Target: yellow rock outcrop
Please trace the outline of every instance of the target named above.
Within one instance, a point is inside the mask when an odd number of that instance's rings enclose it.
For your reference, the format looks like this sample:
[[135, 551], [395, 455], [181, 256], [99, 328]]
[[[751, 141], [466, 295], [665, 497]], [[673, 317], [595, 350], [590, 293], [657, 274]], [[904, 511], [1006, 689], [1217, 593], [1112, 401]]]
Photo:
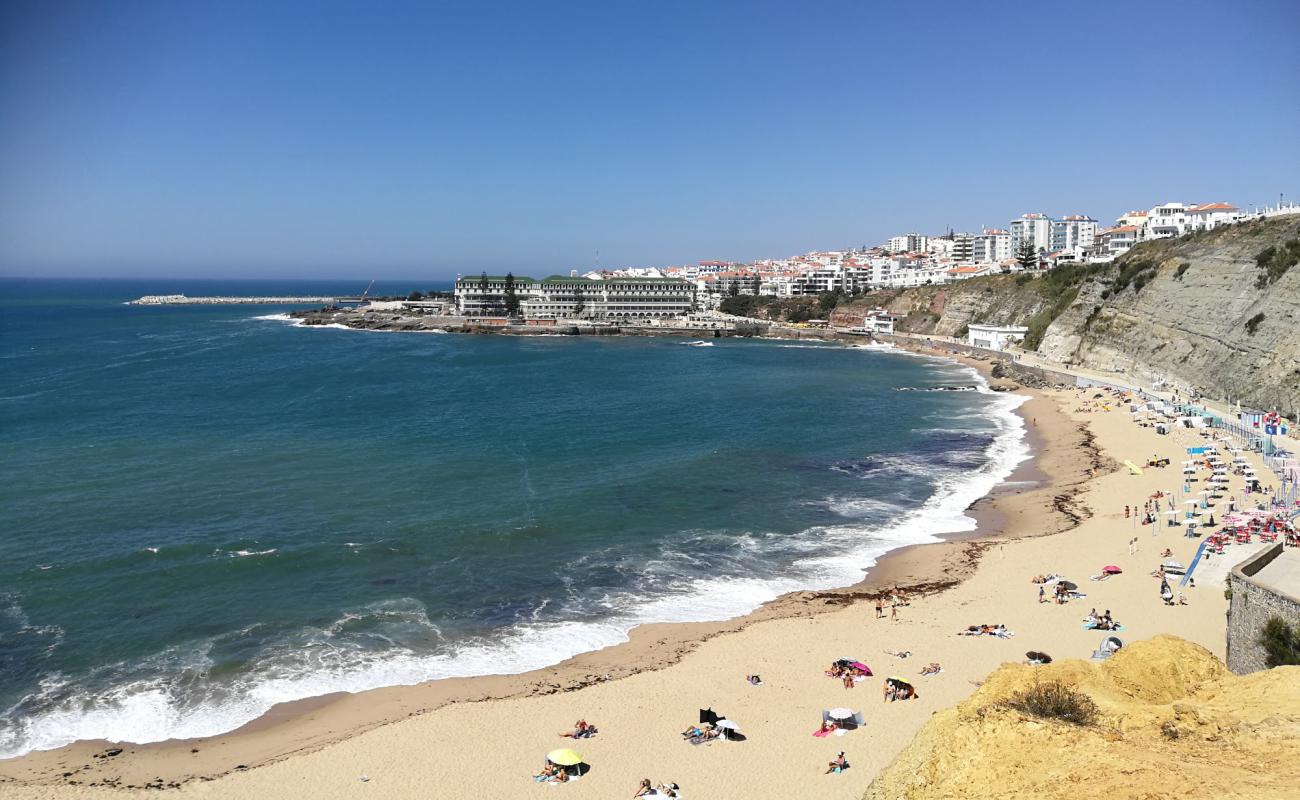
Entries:
[[[1173, 636], [1160, 636], [1125, 647], [1107, 662], [1064, 661], [1041, 667], [1008, 664], [996, 671], [968, 701], [935, 715], [908, 748], [872, 784], [863, 800], [937, 800], [941, 798], [1015, 798], [1088, 800], [1143, 799], [1300, 798], [1300, 667], [1283, 667], [1244, 676], [1233, 675], [1205, 649]], [[1059, 681], [1088, 695], [1101, 710], [1096, 724], [1087, 727], [1036, 718], [1007, 707], [1004, 701], [1038, 681]]]

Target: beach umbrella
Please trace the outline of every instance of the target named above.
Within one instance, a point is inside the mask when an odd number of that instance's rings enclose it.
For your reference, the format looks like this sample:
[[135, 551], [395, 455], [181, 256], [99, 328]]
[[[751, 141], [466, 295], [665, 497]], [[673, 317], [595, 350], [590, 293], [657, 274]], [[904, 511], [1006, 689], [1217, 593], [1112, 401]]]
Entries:
[[859, 661], [854, 661], [849, 665], [864, 672], [868, 676], [873, 676], [873, 672], [869, 666]]
[[1116, 565], [1107, 565], [1102, 568], [1102, 573], [1107, 574], [1121, 574], [1123, 570]]
[[1077, 589], [1077, 584], [1073, 582], [1064, 580], [1059, 581], [1059, 585], [1063, 586], [1067, 591], [1073, 591]]
[[839, 720], [845, 720], [850, 719], [854, 716], [852, 710], [842, 707], [838, 707], [832, 709], [827, 712], [828, 716], [832, 719]]
[[550, 751], [547, 756], [547, 760], [555, 764], [562, 766], [575, 766], [584, 762], [582, 756], [572, 749], [566, 748]]
[[1203, 501], [1197, 500], [1187, 500], [1183, 502], [1185, 503], [1184, 504], [1194, 505], [1198, 505]]
[[735, 732], [739, 730], [738, 724], [728, 719], [721, 719], [716, 723], [715, 727], [721, 730], [723, 738], [729, 738], [729, 732]]

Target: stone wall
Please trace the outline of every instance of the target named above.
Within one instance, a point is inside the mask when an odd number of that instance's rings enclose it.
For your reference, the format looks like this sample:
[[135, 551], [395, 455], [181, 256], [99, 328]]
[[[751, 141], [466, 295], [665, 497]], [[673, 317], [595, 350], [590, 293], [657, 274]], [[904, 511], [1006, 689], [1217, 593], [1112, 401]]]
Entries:
[[1266, 565], [1282, 554], [1284, 545], [1280, 542], [1235, 566], [1228, 575], [1228, 587], [1231, 591], [1227, 628], [1226, 659], [1229, 668], [1238, 675], [1266, 669], [1264, 649], [1255, 642], [1257, 637], [1270, 617], [1278, 616], [1292, 626], [1300, 626], [1300, 598], [1291, 597], [1255, 583], [1252, 578]]

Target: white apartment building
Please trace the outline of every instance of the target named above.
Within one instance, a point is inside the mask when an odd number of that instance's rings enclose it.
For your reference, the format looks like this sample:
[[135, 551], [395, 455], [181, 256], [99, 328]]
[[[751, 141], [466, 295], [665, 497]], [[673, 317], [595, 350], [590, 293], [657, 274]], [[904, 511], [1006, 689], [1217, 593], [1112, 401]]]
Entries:
[[978, 263], [998, 263], [1012, 258], [1013, 253], [1009, 231], [998, 229], [986, 229], [978, 236], [974, 237], [971, 260]]
[[1117, 220], [1116, 227], [1136, 227], [1138, 241], [1181, 236], [1194, 231], [1207, 230], [1242, 220], [1246, 216], [1236, 207], [1223, 202], [1208, 203], [1199, 205], [1170, 202], [1155, 207], [1147, 211], [1132, 211]]
[[1229, 204], [1221, 202], [1216, 202], [1193, 207], [1188, 214], [1191, 230], [1210, 230], [1219, 226], [1236, 222], [1245, 217], [1238, 208]]
[[1084, 215], [1067, 215], [1052, 222], [1050, 252], [1060, 252], [1067, 251], [1078, 254], [1093, 247], [1098, 228], [1096, 220]]
[[826, 292], [840, 291], [850, 294], [867, 290], [871, 273], [869, 269], [836, 265], [807, 270], [794, 277], [790, 283], [791, 296], [804, 295], [814, 295]]
[[954, 233], [950, 240], [952, 244], [950, 256], [954, 261], [961, 262], [971, 261], [973, 257], [974, 235], [970, 233]]
[[1191, 207], [1182, 203], [1164, 203], [1152, 209], [1147, 216], [1146, 224], [1142, 238], [1149, 239], [1166, 238], [1180, 236], [1189, 230], [1190, 219], [1188, 215]]
[[952, 258], [955, 244], [954, 240], [941, 237], [933, 237], [928, 240], [926, 251], [938, 258]]
[[1037, 213], [1026, 213], [1019, 218], [1011, 222], [1009, 227], [1013, 254], [1019, 252], [1024, 242], [1029, 242], [1035, 251], [1050, 251], [1053, 220], [1045, 215]]
[[[689, 313], [695, 304], [695, 286], [688, 281], [670, 278], [642, 278], [620, 277], [595, 279], [583, 277], [555, 275], [540, 281], [521, 276], [514, 277], [514, 291], [519, 300], [521, 314], [527, 319], [641, 319], [675, 317]], [[456, 307], [461, 314], [471, 316], [503, 316], [505, 312], [506, 276], [458, 276], [455, 286]]]
[[1097, 234], [1091, 260], [1095, 262], [1108, 262], [1131, 249], [1137, 242], [1139, 227], [1132, 225], [1121, 225], [1103, 230]]
[[924, 252], [927, 248], [929, 237], [915, 233], [909, 233], [904, 235], [892, 237], [888, 240], [887, 249], [893, 253]]
[[968, 345], [998, 351], [1004, 350], [1008, 344], [1021, 341], [1028, 332], [1028, 327], [1013, 326], [968, 325]]

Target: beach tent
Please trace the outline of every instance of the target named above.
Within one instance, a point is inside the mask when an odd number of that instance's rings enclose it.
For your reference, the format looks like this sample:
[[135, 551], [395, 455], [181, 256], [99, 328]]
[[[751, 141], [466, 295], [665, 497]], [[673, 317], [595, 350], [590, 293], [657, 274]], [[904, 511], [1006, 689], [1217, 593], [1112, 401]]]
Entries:
[[706, 709], [701, 709], [699, 712], [699, 724], [716, 724], [719, 720], [724, 718], [716, 713], [710, 708]]
[[1093, 652], [1092, 659], [1105, 660], [1112, 656], [1115, 652], [1123, 647], [1123, 642], [1118, 637], [1112, 636], [1107, 636], [1102, 642], [1099, 648]]

